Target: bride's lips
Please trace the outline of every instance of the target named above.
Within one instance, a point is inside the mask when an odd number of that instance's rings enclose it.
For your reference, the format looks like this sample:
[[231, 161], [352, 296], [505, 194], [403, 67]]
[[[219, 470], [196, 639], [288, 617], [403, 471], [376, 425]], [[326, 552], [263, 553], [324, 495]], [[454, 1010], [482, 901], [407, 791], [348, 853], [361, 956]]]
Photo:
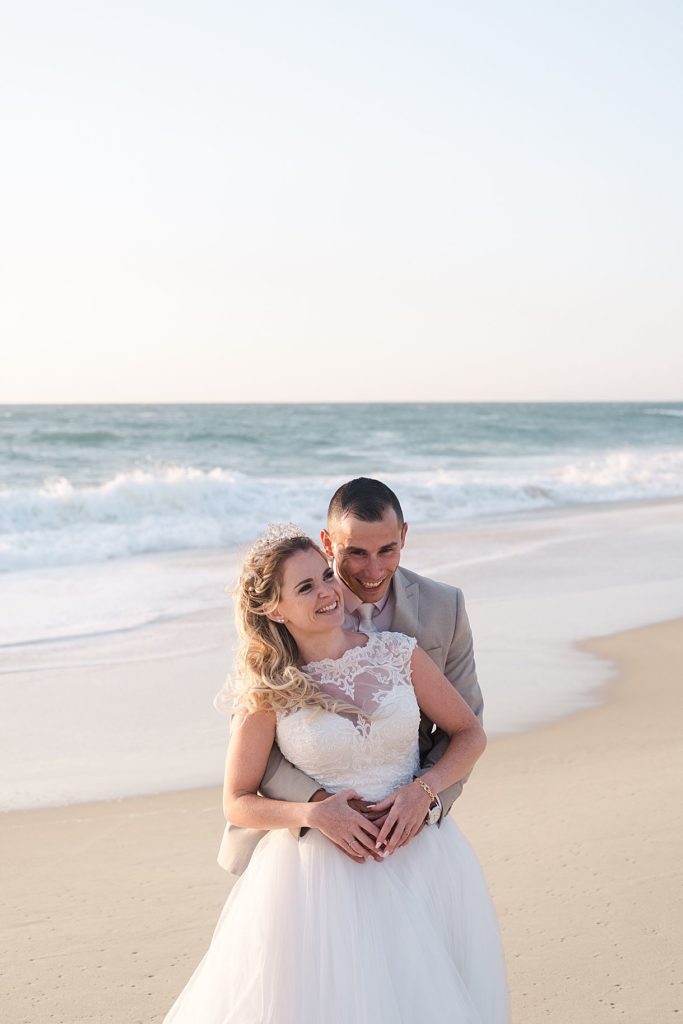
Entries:
[[339, 605], [339, 601], [336, 599], [333, 601], [328, 603], [320, 608], [316, 610], [316, 614], [328, 614], [332, 613], [338, 609]]

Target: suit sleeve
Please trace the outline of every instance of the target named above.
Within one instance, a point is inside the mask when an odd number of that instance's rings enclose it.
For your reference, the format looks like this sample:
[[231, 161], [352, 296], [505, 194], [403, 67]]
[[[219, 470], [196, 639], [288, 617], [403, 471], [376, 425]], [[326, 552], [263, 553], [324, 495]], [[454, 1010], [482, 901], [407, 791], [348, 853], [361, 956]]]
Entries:
[[[274, 745], [271, 751], [263, 778], [259, 788], [261, 793], [268, 798], [296, 802], [308, 802], [315, 792], [321, 788], [319, 784], [284, 758], [278, 746]], [[297, 839], [308, 830], [292, 829], [292, 833]]]
[[[483, 700], [477, 677], [473, 646], [473, 639], [462, 592], [458, 591], [455, 627], [444, 669], [444, 674], [466, 702], [481, 723], [483, 718]], [[423, 759], [421, 767], [424, 772], [434, 765], [443, 755], [449, 743], [449, 736], [438, 727], [434, 730], [431, 748]], [[439, 794], [443, 807], [442, 819], [448, 814], [454, 802], [458, 798], [469, 775]]]

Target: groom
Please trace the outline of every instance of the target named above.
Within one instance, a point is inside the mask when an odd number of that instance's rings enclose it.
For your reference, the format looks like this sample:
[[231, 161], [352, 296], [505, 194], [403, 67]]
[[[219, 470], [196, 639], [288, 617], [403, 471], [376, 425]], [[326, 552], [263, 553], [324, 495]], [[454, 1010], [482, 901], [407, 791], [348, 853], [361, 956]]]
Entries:
[[[334, 559], [335, 570], [343, 588], [346, 615], [345, 628], [368, 633], [386, 630], [401, 632], [414, 638], [449, 680], [481, 721], [483, 702], [476, 674], [471, 633], [461, 590], [401, 568], [399, 562], [408, 527], [396, 495], [382, 482], [360, 477], [342, 485], [333, 496], [329, 505], [327, 528], [320, 533], [326, 553]], [[328, 794], [311, 779], [285, 759], [274, 745], [260, 789], [266, 797], [301, 802], [326, 798]], [[228, 824], [218, 856], [218, 863], [231, 873], [242, 874], [257, 844], [265, 833]], [[448, 746], [448, 736], [422, 713], [419, 729], [420, 765], [423, 771], [434, 765]], [[446, 815], [462, 790], [464, 779], [439, 794], [429, 813], [427, 823], [436, 824]], [[339, 820], [337, 836], [327, 833], [330, 839], [345, 840], [346, 822]]]

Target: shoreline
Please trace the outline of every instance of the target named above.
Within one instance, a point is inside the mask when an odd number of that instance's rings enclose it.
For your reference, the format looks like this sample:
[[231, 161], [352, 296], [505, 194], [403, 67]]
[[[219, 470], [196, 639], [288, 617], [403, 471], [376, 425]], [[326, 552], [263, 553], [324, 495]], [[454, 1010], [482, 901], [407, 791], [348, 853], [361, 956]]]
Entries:
[[[559, 718], [540, 719], [524, 728], [499, 733], [488, 737], [488, 744], [497, 744], [509, 739], [525, 736], [565, 722], [571, 722], [576, 718], [604, 706], [612, 700], [612, 688], [618, 686], [619, 670], [614, 660], [602, 654], [599, 648], [603, 641], [608, 641], [614, 633], [605, 637], [593, 637], [578, 641], [573, 645], [576, 651], [590, 656], [595, 667], [594, 691], [596, 696], [595, 703], [588, 706], [581, 706], [567, 711]], [[96, 813], [95, 809], [101, 807], [116, 807], [120, 805], [159, 800], [166, 798], [172, 802], [185, 796], [191, 798], [193, 794], [199, 799], [213, 799], [216, 793], [221, 794], [221, 784], [205, 784], [122, 795], [31, 807], [9, 808], [0, 808], [0, 826], [5, 819], [21, 815], [41, 815], [47, 812], [80, 812], [85, 815]], [[654, 624], [654, 628], [678, 622], [678, 618]], [[653, 624], [646, 624], [634, 630], [653, 628]], [[598, 665], [603, 665], [604, 673], [598, 677]]]
[[[636, 499], [632, 498], [548, 506], [541, 508], [485, 513], [452, 522], [441, 521], [410, 524], [409, 535], [417, 548], [428, 547], [460, 534], [473, 535], [491, 530], [551, 524], [556, 520], [578, 518], [584, 515], [608, 515], [622, 511], [652, 510], [683, 506], [683, 495]], [[222, 564], [235, 571], [250, 544], [244, 543], [214, 547], [172, 549], [167, 551], [153, 551], [101, 561], [39, 567], [30, 567], [6, 573], [6, 578], [41, 572], [85, 571], [94, 573], [117, 565], [151, 567], [157, 564]], [[225, 605], [218, 602], [183, 611], [164, 612], [152, 618], [132, 622], [110, 628], [63, 635], [45, 636], [0, 642], [0, 650], [8, 654], [53, 646], [59, 648], [80, 643], [110, 639], [176, 623], [211, 617], [225, 613]], [[8, 671], [2, 668], [0, 676]]]
[[[584, 648], [613, 667], [601, 704], [527, 732], [493, 738], [453, 812], [483, 865], [501, 921], [511, 982], [514, 1021], [537, 1024], [551, 1017], [605, 1023], [616, 1015], [627, 1024], [666, 1019], [683, 1007], [674, 966], [683, 948], [680, 907], [673, 900], [683, 874], [678, 853], [683, 835], [683, 814], [676, 796], [676, 769], [683, 747], [676, 725], [683, 710], [683, 618], [583, 641]], [[105, 801], [10, 812], [1, 819], [11, 892], [5, 892], [1, 943], [16, 968], [0, 980], [9, 1019], [18, 1024], [49, 1018], [57, 1024], [157, 1024], [204, 953], [232, 880], [215, 861], [223, 826], [219, 786]]]
[[[683, 533], [678, 502], [594, 512], [472, 525], [465, 531], [409, 535], [402, 562], [407, 567], [462, 589], [472, 629], [478, 674], [486, 692], [486, 727], [490, 736], [514, 735], [599, 703], [609, 669], [577, 642], [590, 635], [607, 634], [683, 615]], [[223, 774], [226, 722], [212, 704], [230, 670], [235, 639], [227, 599], [224, 609], [185, 616], [84, 642], [65, 642], [18, 650], [2, 674], [5, 736], [0, 804], [5, 811], [80, 804], [219, 784]], [[200, 582], [222, 593], [227, 566], [175, 559], [172, 569]], [[154, 581], [164, 565], [144, 562], [145, 575]], [[108, 594], [109, 578], [105, 572], [97, 582]], [[144, 578], [132, 577], [127, 586], [144, 585]]]

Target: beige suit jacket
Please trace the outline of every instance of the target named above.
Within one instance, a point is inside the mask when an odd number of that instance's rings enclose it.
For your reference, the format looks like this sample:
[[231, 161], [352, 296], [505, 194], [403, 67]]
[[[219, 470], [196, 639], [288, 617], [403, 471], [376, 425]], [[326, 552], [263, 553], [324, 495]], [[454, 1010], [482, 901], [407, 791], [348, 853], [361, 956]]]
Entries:
[[[478, 718], [482, 721], [483, 701], [477, 679], [471, 631], [462, 593], [459, 589], [418, 575], [400, 566], [394, 577], [395, 607], [390, 630], [413, 636], [458, 691]], [[277, 747], [273, 747], [259, 791], [268, 798], [305, 802], [320, 788], [317, 782], [306, 775], [284, 758]], [[218, 856], [218, 863], [229, 872], [239, 875], [244, 871], [259, 841], [266, 832], [234, 826], [228, 822]], [[448, 745], [448, 737], [422, 713], [419, 730], [421, 768], [426, 770], [438, 761]], [[462, 790], [464, 779], [440, 794], [444, 817]]]

